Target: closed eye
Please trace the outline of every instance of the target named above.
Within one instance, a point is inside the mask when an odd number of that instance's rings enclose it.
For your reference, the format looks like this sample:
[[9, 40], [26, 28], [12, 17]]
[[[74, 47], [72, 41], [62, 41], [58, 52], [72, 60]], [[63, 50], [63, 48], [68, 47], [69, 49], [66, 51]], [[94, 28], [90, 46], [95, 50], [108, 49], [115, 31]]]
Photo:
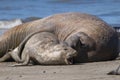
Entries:
[[68, 50], [66, 47], [64, 50]]

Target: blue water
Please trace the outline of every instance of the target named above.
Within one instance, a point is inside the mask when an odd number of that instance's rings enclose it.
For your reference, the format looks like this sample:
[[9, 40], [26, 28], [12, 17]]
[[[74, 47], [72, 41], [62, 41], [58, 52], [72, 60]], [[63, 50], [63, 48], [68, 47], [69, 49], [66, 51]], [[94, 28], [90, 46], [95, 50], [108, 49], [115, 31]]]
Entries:
[[45, 17], [53, 14], [67, 12], [80, 12], [92, 14], [97, 16], [101, 18], [107, 22], [107, 23], [112, 24], [120, 24], [120, 0], [0, 0], [0, 19], [8, 19], [21, 18], [23, 19], [29, 17]]

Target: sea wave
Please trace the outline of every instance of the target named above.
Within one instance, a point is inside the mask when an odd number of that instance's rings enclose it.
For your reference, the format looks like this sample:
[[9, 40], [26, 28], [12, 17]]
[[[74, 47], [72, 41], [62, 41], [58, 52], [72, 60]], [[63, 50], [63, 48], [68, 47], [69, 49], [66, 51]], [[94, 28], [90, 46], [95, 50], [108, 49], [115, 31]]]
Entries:
[[21, 19], [13, 19], [9, 20], [3, 19], [5, 20], [0, 20], [0, 34], [2, 34], [10, 28], [14, 27], [23, 23], [29, 22], [35, 20], [40, 19], [42, 18], [36, 17], [27, 17], [29, 18]]
[[1, 21], [0, 22], [0, 28], [6, 29], [11, 28], [18, 25], [22, 24], [22, 20], [20, 19], [12, 19], [14, 20]]

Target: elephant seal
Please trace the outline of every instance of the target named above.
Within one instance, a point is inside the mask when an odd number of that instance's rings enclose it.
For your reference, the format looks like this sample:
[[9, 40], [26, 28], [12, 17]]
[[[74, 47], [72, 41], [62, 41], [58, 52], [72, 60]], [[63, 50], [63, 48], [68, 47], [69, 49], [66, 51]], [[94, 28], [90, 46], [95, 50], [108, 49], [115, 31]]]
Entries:
[[28, 64], [30, 60], [36, 64], [48, 65], [61, 64], [73, 64], [73, 58], [78, 55], [77, 54], [76, 50], [73, 49], [65, 44], [60, 43], [55, 35], [51, 33], [47, 32], [40, 32], [42, 33], [38, 33], [34, 35], [30, 38], [28, 39], [26, 43], [24, 43], [24, 47], [23, 51], [20, 51], [21, 53], [21, 59], [19, 58], [20, 57], [15, 55], [19, 53], [19, 48], [18, 50], [19, 47], [16, 48], [12, 51], [8, 53], [14, 58], [12, 59], [16, 59], [14, 60], [18, 62], [21, 64], [14, 64], [17, 65], [28, 65]]
[[[0, 44], [3, 46], [0, 46], [0, 57], [4, 56], [10, 49], [14, 49], [16, 47], [29, 35], [36, 32], [41, 31], [51, 32], [55, 34], [57, 36], [58, 40], [67, 42], [69, 45], [73, 45], [71, 47], [79, 51], [76, 51], [81, 55], [77, 56], [78, 58], [76, 62], [82, 62], [99, 61], [112, 60], [116, 58], [118, 55], [118, 36], [116, 31], [106, 23], [102, 20], [98, 18], [95, 16], [89, 14], [74, 12], [68, 12], [70, 13], [65, 13], [57, 14], [50, 16], [46, 17], [42, 19], [26, 23], [23, 24], [10, 29], [1, 36], [0, 37]], [[85, 34], [84, 36], [76, 36], [80, 32], [81, 32]], [[89, 46], [89, 44], [91, 40], [93, 44], [91, 49], [91, 43]], [[68, 43], [71, 42], [66, 39], [73, 40], [71, 44]], [[81, 58], [82, 56], [83, 54], [85, 58]], [[76, 38], [74, 41], [74, 35]], [[69, 39], [69, 38], [73, 38], [73, 39]], [[86, 60], [82, 60], [85, 59], [86, 57]], [[90, 38], [90, 41], [89, 40]]]

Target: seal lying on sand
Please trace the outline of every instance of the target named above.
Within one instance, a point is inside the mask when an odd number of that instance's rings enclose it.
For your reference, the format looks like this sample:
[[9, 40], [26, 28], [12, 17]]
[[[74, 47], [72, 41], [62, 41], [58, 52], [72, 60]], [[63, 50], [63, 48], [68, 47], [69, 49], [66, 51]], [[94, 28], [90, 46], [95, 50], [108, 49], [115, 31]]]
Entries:
[[[0, 37], [0, 57], [5, 56], [6, 53], [10, 50], [15, 48], [29, 35], [38, 31], [43, 31], [50, 32], [54, 33], [57, 37], [59, 41], [64, 41], [69, 44], [69, 45], [75, 49], [76, 49], [79, 54], [76, 59], [76, 62], [81, 62], [98, 61], [111, 60], [116, 58], [118, 55], [118, 38], [117, 33], [115, 30], [102, 20], [98, 18], [95, 16], [83, 13], [77, 13], [74, 12], [70, 13], [66, 13], [56, 14], [52, 16], [47, 17], [42, 19], [30, 22], [12, 28], [6, 32], [1, 36]], [[81, 32], [84, 34], [84, 36], [75, 36]], [[69, 38], [72, 37], [71, 41], [66, 40]], [[74, 35], [76, 38], [74, 41]], [[89, 43], [93, 43], [95, 44], [90, 44], [89, 46]], [[4, 60], [6, 59], [2, 60], [0, 61], [6, 61]], [[81, 43], [80, 45], [77, 43]], [[9, 56], [8, 58], [10, 58]], [[90, 42], [91, 41], [93, 42]], [[72, 43], [69, 43], [70, 42]]]
[[68, 46], [64, 44], [60, 43], [59, 42], [57, 38], [54, 34], [47, 32], [40, 32], [42, 33], [37, 33], [34, 35], [29, 39], [28, 38], [26, 43], [21, 43], [23, 44], [22, 45], [24, 44], [24, 48], [23, 51], [20, 51], [21, 53], [21, 59], [19, 58], [20, 57], [15, 55], [19, 53], [19, 48], [20, 46], [21, 48], [21, 45], [9, 53], [15, 60], [16, 61], [20, 63], [21, 64], [15, 64], [18, 65], [28, 65], [28, 64], [30, 60], [34, 62], [34, 63], [47, 65], [51, 64], [49, 65], [58, 64], [72, 64], [73, 58], [78, 55], [77, 54], [76, 50], [75, 50]]

